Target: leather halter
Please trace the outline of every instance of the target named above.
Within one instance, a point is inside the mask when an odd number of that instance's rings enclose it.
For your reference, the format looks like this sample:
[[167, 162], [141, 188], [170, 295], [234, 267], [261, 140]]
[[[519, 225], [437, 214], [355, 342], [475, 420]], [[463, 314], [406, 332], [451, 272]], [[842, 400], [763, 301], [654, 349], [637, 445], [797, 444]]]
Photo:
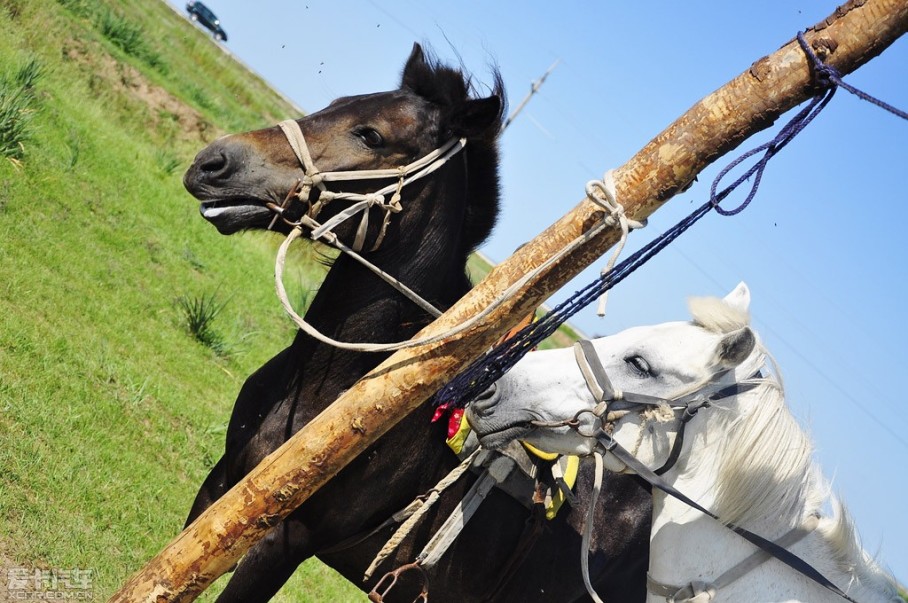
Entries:
[[[723, 523], [718, 516], [679, 491], [660, 476], [676, 461], [680, 451], [684, 425], [702, 408], [708, 407], [711, 402], [750, 390], [757, 385], [753, 382], [742, 382], [723, 388], [704, 398], [702, 394], [695, 390], [693, 399], [679, 408], [683, 411], [674, 445], [666, 464], [655, 471], [647, 467], [610, 435], [601, 429], [595, 436], [603, 450], [614, 456], [629, 469], [658, 489], [717, 521], [742, 537], [768, 555], [777, 559], [820, 586], [841, 598], [852, 603], [856, 603], [853, 599], [811, 565], [784, 547], [788, 534], [778, 544], [733, 523]], [[575, 354], [588, 386], [597, 401], [597, 408], [592, 411], [598, 417], [606, 417], [613, 404], [622, 400], [621, 409], [632, 407], [638, 410], [642, 407], [666, 404], [672, 405], [691, 394], [684, 394], [670, 400], [648, 395], [625, 393], [612, 386], [591, 342], [584, 340], [575, 344]], [[727, 372], [723, 371], [711, 378], [702, 388], [707, 388]], [[727, 577], [737, 579], [737, 569], [733, 568]], [[710, 594], [706, 588], [703, 594]]]

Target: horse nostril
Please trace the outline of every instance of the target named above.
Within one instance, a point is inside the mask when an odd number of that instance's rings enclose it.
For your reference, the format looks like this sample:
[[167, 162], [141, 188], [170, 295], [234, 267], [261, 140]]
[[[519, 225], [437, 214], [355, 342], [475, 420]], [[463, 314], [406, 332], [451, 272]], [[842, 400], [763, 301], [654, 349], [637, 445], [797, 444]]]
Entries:
[[196, 156], [192, 164], [185, 174], [183, 179], [184, 185], [189, 192], [193, 194], [205, 193], [209, 187], [219, 187], [227, 184], [236, 170], [236, 165], [240, 163], [232, 154], [231, 147], [225, 145], [220, 141], [215, 141]]
[[219, 150], [217, 150], [207, 156], [199, 158], [198, 169], [210, 177], [217, 177], [221, 172], [225, 171], [228, 163], [226, 154]]

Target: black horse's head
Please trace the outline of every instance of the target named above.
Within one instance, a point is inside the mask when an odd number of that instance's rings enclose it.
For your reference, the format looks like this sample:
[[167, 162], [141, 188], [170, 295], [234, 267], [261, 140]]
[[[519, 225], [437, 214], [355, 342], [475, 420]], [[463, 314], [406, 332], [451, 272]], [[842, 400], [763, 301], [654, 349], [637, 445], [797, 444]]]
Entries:
[[[458, 187], [463, 221], [460, 229], [468, 248], [474, 247], [490, 233], [497, 214], [498, 185], [497, 166], [497, 139], [505, 104], [500, 77], [497, 73], [490, 97], [474, 98], [470, 80], [459, 71], [442, 65], [427, 57], [417, 43], [405, 66], [399, 90], [340, 98], [326, 108], [297, 121], [314, 164], [320, 172], [354, 171], [401, 168], [428, 154], [453, 138], [467, 138], [466, 149], [437, 172], [402, 191], [402, 220], [413, 221], [406, 213], [437, 212], [438, 207], [419, 207], [435, 197], [432, 186]], [[222, 233], [229, 234], [246, 229], [266, 229], [275, 217], [269, 205], [281, 205], [305, 173], [284, 132], [278, 126], [220, 138], [200, 152], [183, 178], [188, 191], [201, 201], [201, 214]], [[328, 183], [326, 188], [361, 194], [373, 192], [389, 183], [387, 179]], [[345, 208], [343, 201], [327, 204], [317, 218], [322, 222]], [[295, 199], [284, 215], [299, 218], [309, 206]], [[337, 227], [336, 232], [343, 241], [351, 238], [355, 220]], [[379, 213], [369, 224], [370, 236], [375, 240], [383, 218]], [[288, 232], [289, 226], [278, 220], [275, 230]], [[389, 238], [404, 227], [399, 224], [389, 230]], [[316, 189], [307, 201], [313, 202], [319, 193]]]

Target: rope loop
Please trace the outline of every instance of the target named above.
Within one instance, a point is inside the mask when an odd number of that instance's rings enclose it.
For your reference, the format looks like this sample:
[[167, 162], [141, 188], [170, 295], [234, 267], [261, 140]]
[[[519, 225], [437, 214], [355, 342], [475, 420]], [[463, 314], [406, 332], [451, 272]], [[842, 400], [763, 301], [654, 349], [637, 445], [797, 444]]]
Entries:
[[832, 66], [825, 63], [818, 57], [804, 37], [803, 32], [798, 32], [797, 37], [798, 42], [811, 64], [815, 85], [820, 88], [827, 89], [837, 86], [837, 82], [841, 77], [841, 73]]
[[[788, 122], [782, 128], [772, 140], [747, 151], [731, 162], [721, 171], [711, 185], [709, 204], [719, 214], [725, 216], [733, 216], [743, 211], [753, 200], [759, 187], [768, 161], [797, 136], [826, 106], [832, 98], [836, 90], [834, 86], [824, 90], [816, 96]], [[751, 177], [755, 178], [745, 199], [738, 207], [727, 210], [719, 205], [729, 194]], [[731, 170], [758, 153], [763, 153], [759, 160], [732, 183], [719, 192], [716, 192], [719, 184]]]
[[833, 89], [838, 86], [852, 94], [885, 110], [908, 121], [908, 112], [897, 108], [852, 86], [844, 81], [840, 72], [832, 66], [825, 63], [820, 59], [807, 42], [803, 32], [797, 32], [797, 41], [812, 65], [816, 84], [825, 89]]
[[831, 65], [825, 63], [819, 58], [805, 38], [804, 33], [799, 31], [796, 37], [799, 44], [812, 66], [815, 83], [818, 87], [825, 89], [831, 88], [839, 85], [841, 74], [836, 68]]
[[[610, 168], [604, 175], [602, 180], [592, 180], [586, 183], [585, 189], [588, 199], [606, 211], [607, 214], [603, 221], [607, 226], [618, 227], [621, 231], [621, 236], [610, 259], [600, 272], [602, 277], [612, 270], [625, 245], [630, 230], [642, 228], [645, 226], [645, 221], [637, 221], [627, 217], [622, 204], [618, 202], [614, 176], [615, 170]], [[604, 317], [608, 294], [605, 291], [600, 298], [597, 314]]]
[[625, 225], [628, 230], [639, 229], [645, 227], [645, 221], [634, 220], [627, 217], [623, 205], [618, 202], [614, 175], [615, 169], [610, 169], [604, 175], [602, 180], [591, 180], [586, 183], [585, 190], [588, 199], [602, 208], [608, 213], [605, 219], [606, 224], [610, 226], [619, 225], [624, 231]]
[[403, 208], [400, 202], [401, 201], [401, 197], [399, 192], [395, 192], [392, 196], [390, 200], [384, 207], [388, 212], [393, 213], [399, 213]]

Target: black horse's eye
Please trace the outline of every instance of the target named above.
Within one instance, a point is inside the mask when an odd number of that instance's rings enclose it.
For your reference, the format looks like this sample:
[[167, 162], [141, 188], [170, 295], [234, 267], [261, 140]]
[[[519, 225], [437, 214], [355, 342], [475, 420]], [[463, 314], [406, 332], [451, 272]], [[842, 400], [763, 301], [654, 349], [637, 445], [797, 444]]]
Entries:
[[384, 140], [381, 134], [373, 128], [363, 127], [356, 130], [356, 135], [362, 140], [364, 144], [370, 148], [378, 148], [384, 145]]
[[624, 359], [625, 363], [629, 365], [635, 372], [642, 376], [651, 377], [653, 374], [650, 366], [642, 356], [634, 355]]

